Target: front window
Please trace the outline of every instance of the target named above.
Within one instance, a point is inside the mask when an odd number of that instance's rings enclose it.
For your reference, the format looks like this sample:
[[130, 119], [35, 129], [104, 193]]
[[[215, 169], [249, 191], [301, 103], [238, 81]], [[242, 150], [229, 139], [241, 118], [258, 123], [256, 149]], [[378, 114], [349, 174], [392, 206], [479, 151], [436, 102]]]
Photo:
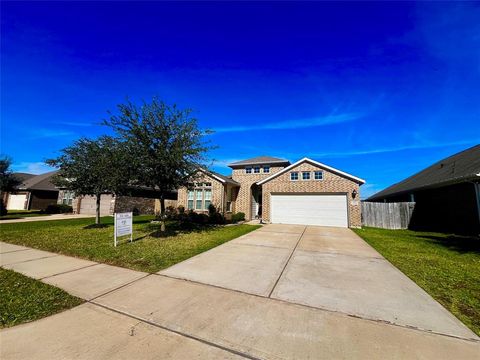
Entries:
[[75, 194], [71, 191], [64, 191], [62, 200], [62, 204], [69, 205], [71, 206], [73, 201], [74, 195]]
[[252, 173], [252, 168], [251, 167], [247, 167], [246, 169], [245, 167], [245, 172], [248, 174]]
[[269, 173], [270, 171], [270, 166], [266, 165], [264, 166], [263, 167], [263, 172], [265, 173]]
[[315, 180], [323, 180], [323, 172], [321, 171], [315, 171], [314, 177], [315, 175]]
[[193, 210], [194, 206], [194, 192], [193, 190], [189, 190], [188, 193], [188, 200], [187, 207], [189, 210]]
[[294, 181], [298, 180], [298, 172], [291, 172], [290, 175], [291, 180]]
[[310, 172], [302, 172], [302, 180], [310, 180]]
[[204, 192], [204, 199], [205, 203], [204, 205], [204, 209], [208, 209], [210, 204], [211, 204], [211, 194], [212, 190], [210, 189], [205, 189]]
[[195, 209], [198, 210], [202, 210], [202, 196], [203, 190], [199, 189], [197, 189], [196, 191], [195, 189], [195, 194], [196, 202]]
[[254, 169], [254, 173], [260, 173], [260, 167], [259, 166], [255, 166]]

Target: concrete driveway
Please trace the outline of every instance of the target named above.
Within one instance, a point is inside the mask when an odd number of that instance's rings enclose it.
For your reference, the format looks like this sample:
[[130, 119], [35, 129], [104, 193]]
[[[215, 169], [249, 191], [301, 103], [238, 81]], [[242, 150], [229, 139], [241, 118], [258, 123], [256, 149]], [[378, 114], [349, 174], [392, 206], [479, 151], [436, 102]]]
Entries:
[[91, 359], [124, 358], [179, 358], [324, 359], [475, 359], [480, 356], [480, 339], [460, 322], [350, 230], [292, 225], [269, 225], [155, 274], [148, 274], [86, 261], [1, 243], [2, 265], [62, 288], [87, 300], [87, 304], [39, 321], [0, 331], [3, 359], [52, 359], [69, 358]]
[[201, 283], [330, 311], [337, 312], [365, 319], [384, 322], [444, 334], [461, 337], [472, 337], [472, 332], [417, 285], [386, 260], [375, 250], [349, 229], [343, 228], [272, 224], [160, 272], [162, 275]]

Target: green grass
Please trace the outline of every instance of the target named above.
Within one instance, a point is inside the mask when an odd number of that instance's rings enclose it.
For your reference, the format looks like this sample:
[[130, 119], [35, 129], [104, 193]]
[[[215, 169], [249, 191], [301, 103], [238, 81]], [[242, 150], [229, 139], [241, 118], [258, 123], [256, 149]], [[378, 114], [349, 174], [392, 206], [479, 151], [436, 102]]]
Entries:
[[64, 291], [55, 287], [27, 277], [13, 271], [0, 268], [0, 327], [4, 328], [39, 319], [73, 307], [81, 304], [83, 300], [70, 295]]
[[480, 239], [476, 237], [468, 237], [449, 234], [426, 232], [418, 232], [407, 230], [391, 230], [371, 228], [353, 230], [378, 251], [387, 259], [421, 287], [480, 336]]
[[258, 228], [260, 226], [245, 225], [223, 226], [214, 227], [210, 226], [199, 226], [188, 229], [180, 228], [178, 224], [172, 223], [167, 224], [167, 234], [160, 234], [158, 224], [151, 224], [152, 216], [139, 216], [134, 218], [134, 243], [126, 243], [126, 239], [117, 247], [113, 247], [113, 217], [107, 217], [101, 218], [106, 227], [99, 228], [91, 227], [93, 219], [79, 219], [51, 221], [43, 221], [15, 224], [1, 224], [0, 241], [16, 244], [82, 258], [141, 271], [153, 273], [191, 257]]
[[45, 213], [40, 210], [9, 210], [6, 215], [0, 216], [0, 220], [7, 219], [17, 219], [29, 217], [44, 216], [50, 215]]

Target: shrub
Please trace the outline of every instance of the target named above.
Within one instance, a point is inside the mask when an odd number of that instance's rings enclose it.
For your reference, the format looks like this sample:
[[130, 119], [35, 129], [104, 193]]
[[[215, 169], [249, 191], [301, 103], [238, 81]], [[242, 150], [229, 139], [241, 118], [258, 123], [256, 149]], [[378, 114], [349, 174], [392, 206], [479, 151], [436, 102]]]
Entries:
[[224, 217], [213, 204], [210, 204], [208, 209], [209, 215], [208, 214], [209, 219], [209, 223], [214, 224], [223, 224], [225, 223], [225, 219]]
[[54, 214], [71, 213], [74, 211], [73, 210], [72, 206], [64, 204], [51, 204], [50, 206], [49, 204], [45, 210], [45, 213], [50, 214]]
[[165, 210], [165, 215], [167, 220], [176, 220], [178, 217], [177, 209], [172, 206], [168, 206]]
[[233, 214], [231, 218], [232, 223], [236, 223], [237, 222], [246, 220], [245, 219], [245, 213], [241, 212], [240, 212]]

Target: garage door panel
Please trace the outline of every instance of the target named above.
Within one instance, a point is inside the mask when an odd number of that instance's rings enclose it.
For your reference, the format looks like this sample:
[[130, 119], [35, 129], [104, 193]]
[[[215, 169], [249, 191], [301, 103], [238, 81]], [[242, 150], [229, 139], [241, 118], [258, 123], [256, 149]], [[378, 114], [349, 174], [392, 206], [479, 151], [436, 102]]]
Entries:
[[346, 195], [332, 195], [320, 194], [298, 195], [286, 195], [279, 194], [271, 196], [271, 223], [295, 224], [312, 225], [348, 227], [348, 215]]
[[26, 203], [27, 199], [27, 195], [25, 194], [9, 194], [7, 205], [7, 210], [24, 210], [25, 208]]
[[[96, 197], [92, 196], [85, 196], [81, 198], [80, 207], [80, 214], [89, 214], [94, 215], [96, 212]], [[101, 215], [110, 215], [110, 211], [111, 203], [113, 197], [108, 194], [101, 195], [100, 212]]]

